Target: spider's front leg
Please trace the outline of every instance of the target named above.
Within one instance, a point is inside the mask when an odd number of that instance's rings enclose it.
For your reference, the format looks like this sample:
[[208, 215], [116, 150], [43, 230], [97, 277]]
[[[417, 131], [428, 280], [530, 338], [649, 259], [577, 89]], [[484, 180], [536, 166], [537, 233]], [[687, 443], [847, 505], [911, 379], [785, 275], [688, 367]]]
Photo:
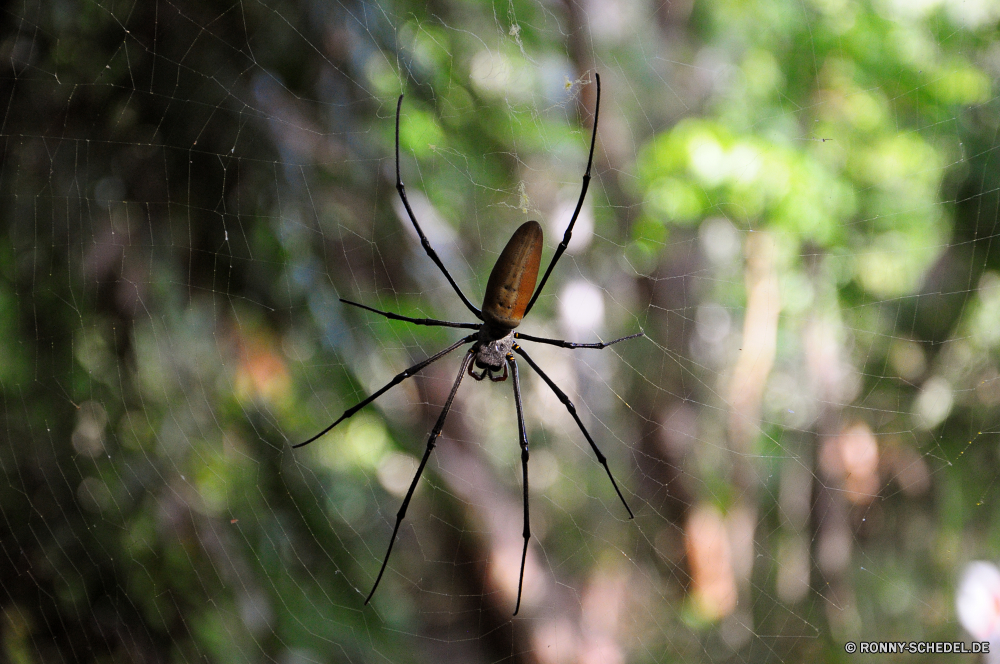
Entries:
[[488, 369], [484, 367], [481, 372], [477, 374], [475, 370], [475, 363], [470, 363], [468, 367], [468, 375], [478, 381], [482, 381], [486, 376]]
[[482, 367], [480, 373], [477, 374], [474, 369], [473, 365], [469, 365], [468, 374], [477, 381], [481, 381], [487, 377], [493, 382], [502, 382], [507, 380], [508, 376], [508, 370], [506, 365], [503, 366], [503, 372], [501, 376], [494, 376], [494, 372], [498, 370], [498, 368], [488, 366]]
[[364, 603], [367, 605], [373, 596], [385, 571], [398, 532], [417, 485], [440, 435], [464, 375], [467, 366], [471, 366], [474, 352], [471, 350], [466, 354], [450, 393], [434, 427], [427, 441], [425, 451], [399, 510], [397, 514], [393, 532], [382, 564], [373, 586]]
[[489, 377], [492, 382], [502, 382], [507, 380], [508, 376], [508, 365], [505, 363], [503, 366], [503, 374], [498, 377], [493, 376], [492, 370], [490, 370]]
[[555, 383], [533, 360], [520, 346], [513, 344], [513, 351], [522, 356], [529, 365], [543, 380], [567, 409], [575, 421], [594, 452], [598, 462], [602, 464], [617, 494], [628, 513], [630, 519], [634, 518], [634, 514], [622, 494], [609, 468], [606, 457], [600, 450], [580, 418], [575, 406], [568, 397]]
[[519, 577], [517, 599], [514, 613], [516, 617], [520, 607], [527, 549], [530, 538], [528, 474], [529, 446], [523, 414], [523, 408], [519, 382], [518, 367], [513, 355], [509, 353], [505, 366], [510, 365], [513, 376], [513, 385], [518, 424], [519, 440], [521, 448], [521, 458], [523, 478], [523, 534], [524, 542]]

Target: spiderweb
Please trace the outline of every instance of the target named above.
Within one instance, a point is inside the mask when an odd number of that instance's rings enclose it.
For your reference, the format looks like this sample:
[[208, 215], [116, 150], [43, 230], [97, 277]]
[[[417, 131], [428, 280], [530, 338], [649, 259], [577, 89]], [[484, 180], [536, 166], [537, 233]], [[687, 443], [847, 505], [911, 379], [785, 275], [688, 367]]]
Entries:
[[[612, 0], [561, 3], [155, 2], [53, 0], [12, 5], [2, 13], [2, 202], [9, 242], [0, 245], [0, 387], [6, 444], [0, 446], [0, 641], [6, 661], [437, 661], [602, 662], [817, 661], [842, 657], [845, 642], [965, 639], [954, 609], [955, 584], [966, 562], [997, 557], [996, 415], [1000, 399], [1000, 270], [993, 245], [998, 213], [997, 7], [985, 1], [820, 0], [643, 4]], [[291, 450], [401, 371], [461, 338], [461, 331], [395, 323], [341, 303], [340, 297], [404, 315], [472, 322], [472, 316], [422, 249], [394, 190], [394, 110], [402, 91], [402, 174], [416, 217], [459, 286], [478, 306], [490, 269], [516, 226], [531, 218], [543, 223], [546, 265], [579, 197], [595, 102], [594, 71], [604, 82], [594, 176], [570, 245], [520, 332], [586, 343], [646, 333], [602, 351], [522, 345], [575, 404], [636, 515], [631, 521], [570, 413], [527, 363], [519, 363], [530, 448], [531, 528], [521, 613], [512, 619], [522, 544], [521, 471], [512, 383], [463, 382], [370, 606], [362, 606], [383, 558], [395, 516], [465, 351], [458, 350], [399, 385], [307, 448]]]

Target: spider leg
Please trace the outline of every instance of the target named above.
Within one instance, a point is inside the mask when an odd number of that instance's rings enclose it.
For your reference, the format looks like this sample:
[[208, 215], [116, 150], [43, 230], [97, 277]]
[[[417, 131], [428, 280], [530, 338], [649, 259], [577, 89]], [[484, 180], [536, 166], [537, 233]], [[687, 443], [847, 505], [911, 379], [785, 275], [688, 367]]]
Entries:
[[633, 513], [624, 498], [611, 472], [606, 459], [585, 427], [577, 413], [575, 406], [567, 396], [538, 365], [534, 362], [520, 346], [513, 344], [513, 350], [524, 358], [531, 368], [543, 379], [569, 411], [592, 448], [599, 462], [603, 465], [616, 492], [629, 514], [630, 518], [634, 518]]
[[424, 454], [397, 515], [395, 524], [385, 557], [373, 587], [364, 603], [367, 605], [375, 592], [386, 568], [396, 536], [418, 482], [440, 435], [458, 389], [466, 370], [474, 355], [471, 349], [464, 358], [456, 379], [446, 402], [428, 439]]
[[470, 362], [468, 369], [468, 374], [477, 381], [481, 381], [485, 378], [487, 373], [487, 369], [483, 369], [479, 374], [476, 373], [474, 364]]
[[350, 417], [362, 408], [376, 399], [389, 389], [436, 361], [460, 346], [477, 338], [478, 334], [471, 334], [436, 354], [414, 365], [398, 374], [387, 384], [364, 400], [347, 410], [333, 423], [305, 442], [293, 445], [293, 448], [300, 448], [313, 442], [324, 435], [344, 420]]
[[499, 377], [495, 377], [491, 371], [489, 377], [492, 382], [502, 382], [507, 380], [508, 376], [508, 368], [506, 363], [503, 367], [503, 374]]
[[404, 95], [400, 95], [397, 104], [395, 141], [396, 188], [406, 211], [419, 237], [424, 250], [442, 272], [462, 301], [478, 319], [482, 320], [482, 312], [470, 302], [448, 271], [430, 244], [419, 224], [406, 197], [405, 188], [400, 176], [399, 140], [400, 130], [400, 112]]
[[545, 285], [555, 265], [566, 249], [571, 238], [573, 229], [581, 210], [589, 186], [597, 132], [601, 90], [599, 74], [595, 73], [595, 79], [597, 88], [592, 137], [588, 160], [587, 168], [582, 180], [582, 190], [573, 214], [562, 240], [558, 246], [545, 272], [525, 310], [524, 315], [527, 315], [530, 311]]
[[609, 342], [591, 343], [576, 343], [563, 340], [536, 337], [522, 333], [514, 332], [514, 338], [520, 339], [572, 349], [580, 348], [601, 349], [623, 341], [638, 337], [644, 336], [643, 332], [638, 333], [622, 337]]
[[521, 599], [527, 547], [530, 539], [529, 510], [528, 471], [529, 447], [523, 415], [522, 400], [519, 383], [518, 367], [513, 356], [509, 355], [506, 359], [511, 371], [518, 421], [519, 437], [521, 449], [521, 457], [523, 481], [523, 503], [524, 509], [523, 526], [523, 533], [524, 543], [519, 578], [517, 600], [514, 615], [518, 613]]
[[398, 320], [415, 324], [429, 326], [444, 326], [456, 328], [479, 330], [483, 324], [477, 323], [467, 323], [444, 321], [426, 318], [412, 318], [393, 313], [380, 310], [355, 302], [340, 298], [340, 301], [346, 304], [367, 310], [381, 315], [392, 320]]

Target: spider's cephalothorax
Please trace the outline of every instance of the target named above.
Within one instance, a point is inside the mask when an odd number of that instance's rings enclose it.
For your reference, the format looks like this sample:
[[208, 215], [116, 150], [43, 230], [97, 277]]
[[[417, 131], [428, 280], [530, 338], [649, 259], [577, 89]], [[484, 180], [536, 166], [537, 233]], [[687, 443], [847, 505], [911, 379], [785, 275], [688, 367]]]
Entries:
[[[512, 350], [514, 339], [513, 331], [521, 322], [534, 290], [540, 263], [543, 234], [537, 221], [528, 221], [517, 229], [498, 258], [489, 278], [481, 311], [484, 322], [472, 351], [475, 357], [475, 367], [482, 371], [477, 374], [470, 363], [469, 375], [479, 381], [488, 376], [494, 382], [504, 381], [508, 378], [507, 357], [513, 357]], [[496, 377], [492, 374], [503, 370], [502, 376]]]
[[[468, 374], [479, 382], [488, 376], [492, 382], [502, 382], [508, 378], [507, 358], [512, 356], [512, 349], [514, 342], [513, 331], [509, 331], [506, 335], [498, 339], [490, 340], [485, 325], [480, 331], [477, 342], [470, 351], [475, 359], [474, 363], [469, 363]], [[502, 371], [501, 375], [495, 377], [494, 373]], [[475, 368], [481, 369], [480, 373], [476, 373]]]
[[404, 316], [341, 299], [345, 303], [379, 314], [387, 318], [422, 325], [451, 327], [476, 331], [443, 350], [399, 373], [386, 385], [343, 413], [337, 420], [311, 438], [293, 447], [302, 447], [316, 440], [394, 386], [461, 346], [474, 343], [462, 361], [456, 380], [427, 441], [424, 453], [398, 513], [390, 542], [377, 577], [365, 603], [372, 598], [386, 569], [395, 539], [415, 489], [443, 427], [462, 380], [466, 372], [478, 381], [487, 377], [496, 382], [507, 380], [510, 370], [516, 407], [522, 470], [524, 539], [515, 616], [519, 610], [527, 549], [530, 536], [528, 504], [528, 440], [523, 414], [518, 369], [514, 354], [520, 355], [542, 379], [572, 416], [604, 469], [631, 519], [633, 514], [614, 479], [606, 459], [585, 427], [570, 399], [518, 344], [519, 339], [571, 349], [584, 348], [601, 349], [624, 340], [642, 336], [641, 332], [608, 342], [582, 343], [536, 337], [513, 331], [535, 303], [555, 265], [568, 245], [590, 183], [600, 103], [600, 77], [595, 74], [597, 90], [589, 157], [578, 202], [563, 237], [536, 289], [542, 244], [542, 229], [536, 221], [528, 221], [518, 228], [500, 255], [488, 281], [482, 309], [477, 309], [465, 295], [427, 240], [409, 204], [399, 172], [399, 126], [402, 95], [397, 102], [396, 127], [396, 189], [424, 250], [441, 271], [465, 306], [482, 322], [476, 323], [453, 322]]

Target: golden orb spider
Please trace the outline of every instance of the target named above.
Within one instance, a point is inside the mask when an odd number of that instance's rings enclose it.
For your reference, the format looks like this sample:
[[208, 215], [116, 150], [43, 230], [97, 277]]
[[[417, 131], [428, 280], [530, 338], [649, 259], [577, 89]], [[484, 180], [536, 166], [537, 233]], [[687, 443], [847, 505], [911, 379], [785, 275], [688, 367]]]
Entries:
[[440, 435], [460, 384], [466, 372], [479, 382], [487, 377], [494, 382], [505, 381], [511, 374], [518, 422], [523, 479], [524, 543], [514, 615], [519, 611], [527, 547], [530, 537], [528, 483], [528, 443], [524, 420], [518, 370], [513, 353], [520, 355], [551, 389], [573, 417], [607, 474], [630, 519], [634, 517], [611, 472], [606, 459], [585, 427], [569, 398], [515, 341], [525, 340], [572, 349], [581, 348], [601, 349], [621, 341], [642, 336], [642, 332], [603, 343], [575, 343], [562, 340], [536, 337], [513, 331], [533, 306], [557, 262], [566, 249], [586, 195], [591, 176], [600, 101], [600, 76], [595, 73], [597, 89], [592, 138], [580, 196], [569, 224], [537, 288], [535, 284], [541, 259], [542, 230], [537, 221], [528, 221], [517, 229], [497, 260], [488, 280], [482, 309], [477, 309], [464, 294], [427, 240], [408, 202], [399, 168], [399, 131], [402, 94], [397, 101], [395, 144], [396, 189], [425, 251], [439, 268], [465, 305], [483, 323], [464, 323], [406, 317], [343, 299], [340, 301], [392, 319], [422, 325], [470, 329], [476, 331], [441, 351], [398, 374], [387, 384], [364, 400], [344, 412], [336, 421], [308, 440], [293, 447], [298, 448], [312, 443], [391, 388], [464, 344], [474, 343], [463, 359], [456, 380], [428, 439], [423, 456], [396, 517], [396, 521], [384, 560], [374, 584], [364, 603], [368, 604], [375, 592], [386, 568], [396, 536], [418, 482]]

